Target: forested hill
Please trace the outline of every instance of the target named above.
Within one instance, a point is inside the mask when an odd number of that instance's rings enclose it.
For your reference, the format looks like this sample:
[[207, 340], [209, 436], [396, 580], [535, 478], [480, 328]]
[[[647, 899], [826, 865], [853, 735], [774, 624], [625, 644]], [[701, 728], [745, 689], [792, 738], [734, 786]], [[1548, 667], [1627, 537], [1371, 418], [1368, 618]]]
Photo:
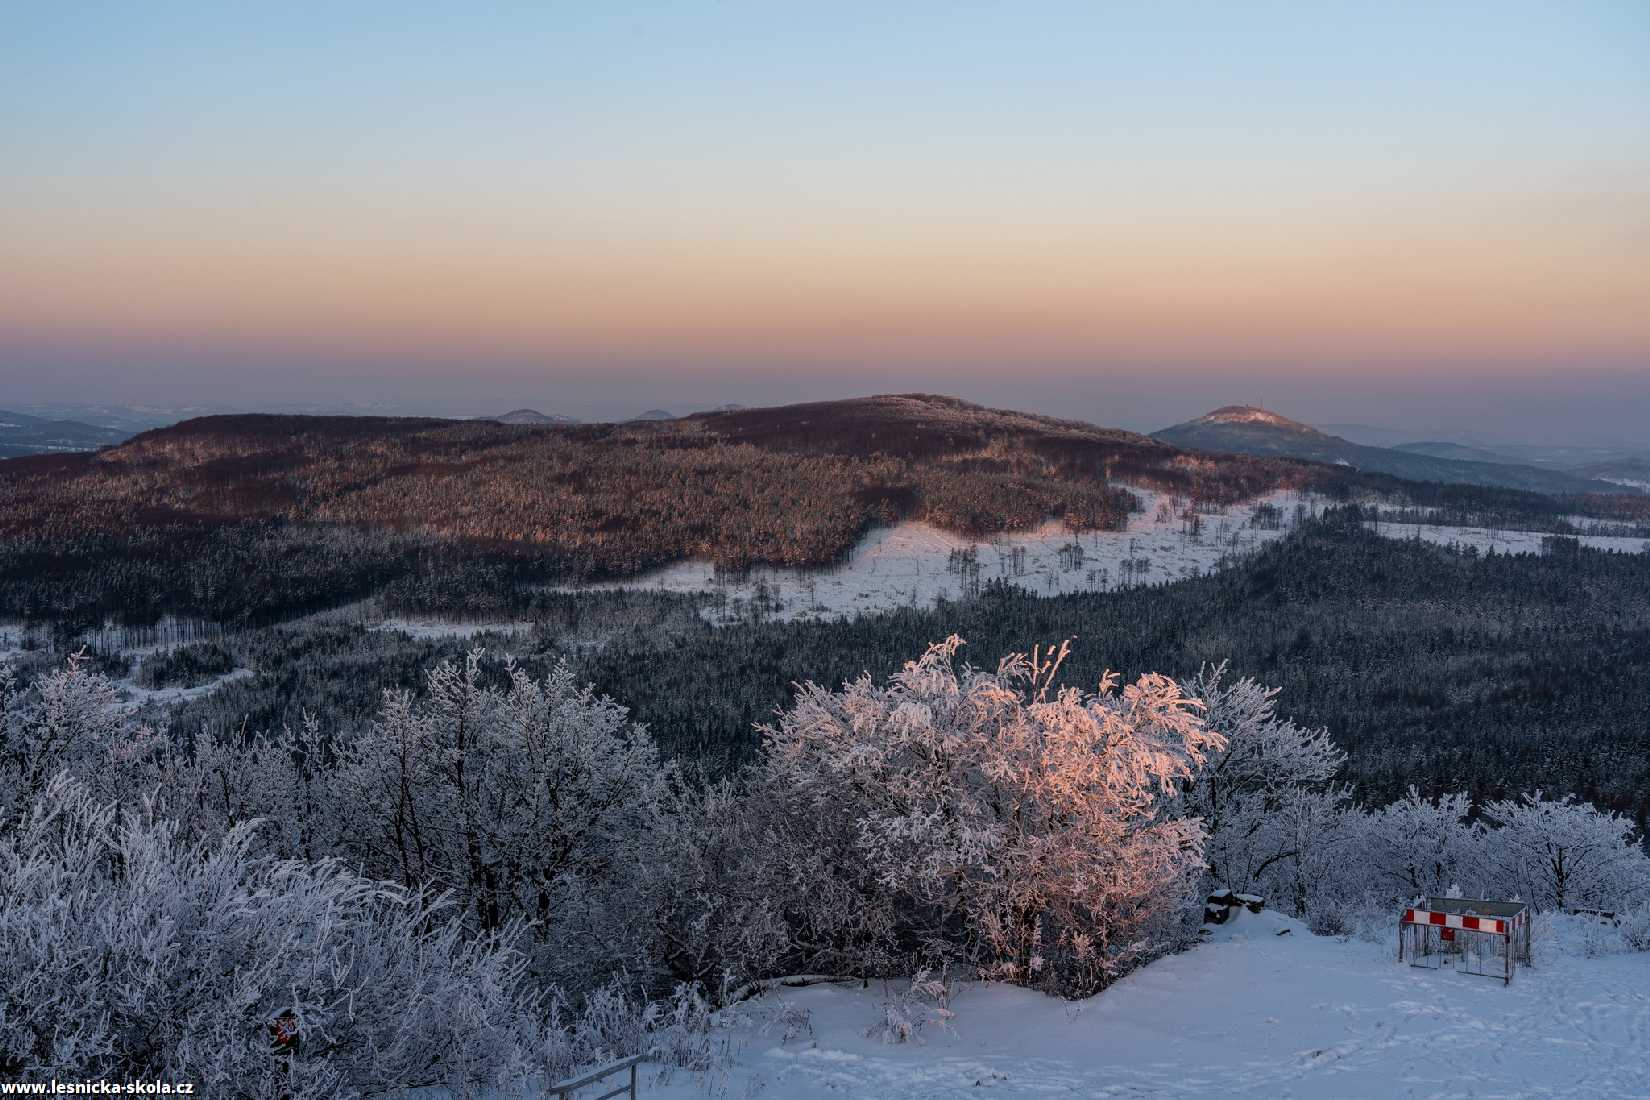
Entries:
[[943, 398], [912, 395], [705, 414], [680, 420], [561, 426], [382, 418], [235, 416], [201, 418], [147, 433], [104, 453], [0, 464], [0, 534], [109, 535], [170, 526], [204, 527], [268, 519], [342, 525], [549, 554], [580, 575], [626, 573], [654, 564], [699, 555], [736, 568], [755, 562], [812, 566], [836, 560], [871, 523], [914, 517], [973, 535], [1026, 527], [1055, 516], [1078, 528], [1115, 528], [1133, 506], [1133, 498], [1113, 486], [1118, 479], [1161, 486], [1197, 499], [1237, 500], [1280, 484], [1311, 482], [1312, 470], [1303, 464], [1261, 460], [1212, 463], [1131, 433], [974, 406]]
[[914, 518], [973, 536], [1026, 528], [1057, 516], [1074, 529], [1117, 529], [1137, 503], [1128, 486], [1165, 490], [1191, 508], [1249, 499], [1275, 488], [1309, 489], [1335, 498], [1372, 497], [1441, 510], [1446, 522], [1551, 521], [1579, 512], [1641, 520], [1650, 510], [1650, 497], [1558, 498], [1508, 490], [1413, 483], [1289, 458], [1196, 455], [1140, 435], [921, 394], [707, 413], [679, 420], [598, 425], [527, 425], [423, 419], [277, 416], [206, 417], [151, 431], [101, 453], [0, 460], [0, 616], [63, 624], [150, 621], [165, 613], [237, 625], [264, 623], [371, 595], [415, 577], [423, 588], [498, 606], [524, 585], [620, 575], [695, 556], [735, 570], [757, 563], [798, 566], [834, 563], [873, 525]]

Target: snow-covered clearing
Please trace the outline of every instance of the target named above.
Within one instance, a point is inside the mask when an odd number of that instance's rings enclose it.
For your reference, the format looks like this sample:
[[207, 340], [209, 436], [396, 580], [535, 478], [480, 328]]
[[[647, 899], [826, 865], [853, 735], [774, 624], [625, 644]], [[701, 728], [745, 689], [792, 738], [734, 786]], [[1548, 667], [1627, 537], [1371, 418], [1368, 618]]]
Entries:
[[952, 533], [922, 522], [908, 521], [870, 532], [841, 565], [819, 570], [759, 567], [736, 577], [720, 574], [709, 561], [683, 561], [633, 578], [567, 590], [644, 589], [683, 593], [710, 593], [715, 600], [705, 613], [716, 622], [743, 618], [755, 607], [765, 616], [784, 620], [847, 617], [905, 606], [927, 607], [942, 599], [960, 599], [999, 578], [1040, 595], [1101, 591], [1201, 575], [1285, 535], [1299, 516], [1322, 511], [1322, 499], [1283, 491], [1216, 513], [1200, 514], [1195, 529], [1165, 494], [1134, 488], [1143, 505], [1123, 530], [1072, 532], [1059, 521], [1049, 521], [1032, 530], [977, 539]]
[[[1551, 532], [1392, 522], [1382, 520], [1369, 526], [1383, 536], [1398, 539], [1416, 539], [1452, 548], [1474, 548], [1482, 553], [1492, 550], [1498, 553], [1544, 553], [1544, 539], [1551, 537]], [[1571, 535], [1583, 546], [1603, 550], [1630, 553], [1650, 552], [1650, 540], [1639, 537], [1599, 535]]]
[[532, 621], [512, 620], [487, 620], [463, 622], [421, 618], [387, 617], [371, 623], [368, 629], [399, 632], [415, 639], [429, 640], [445, 638], [458, 638], [469, 639], [485, 633], [511, 634], [532, 629]]
[[[977, 983], [959, 990], [949, 1031], [930, 1024], [923, 1044], [886, 1046], [864, 1036], [882, 1001], [881, 987], [817, 986], [771, 994], [748, 1005], [732, 1033], [734, 1064], [706, 1077], [648, 1071], [648, 1098], [771, 1096], [807, 1100], [847, 1097], [911, 1099], [968, 1095], [1116, 1097], [1394, 1097], [1601, 1098], [1650, 1097], [1650, 953], [1588, 959], [1537, 943], [1536, 968], [1521, 970], [1511, 987], [1483, 977], [1414, 968], [1394, 961], [1395, 947], [1312, 936], [1301, 923], [1266, 912], [1242, 917], [1193, 950], [1154, 962], [1088, 1001], [1070, 1003], [1010, 986]], [[781, 1000], [808, 1011], [814, 1034], [784, 1042], [773, 1022]]]
[[131, 679], [118, 681], [118, 685], [125, 697], [125, 705], [134, 709], [152, 704], [169, 706], [203, 697], [216, 691], [227, 684], [253, 676], [253, 669], [238, 668], [194, 687], [180, 687], [148, 688], [141, 686]]
[[299, 617], [291, 622], [302, 625], [341, 624], [360, 625], [371, 631], [399, 632], [413, 639], [434, 640], [451, 638], [470, 639], [489, 633], [512, 634], [532, 629], [534, 622], [518, 618], [446, 619], [437, 617], [396, 615], [387, 613], [378, 599], [370, 597]]

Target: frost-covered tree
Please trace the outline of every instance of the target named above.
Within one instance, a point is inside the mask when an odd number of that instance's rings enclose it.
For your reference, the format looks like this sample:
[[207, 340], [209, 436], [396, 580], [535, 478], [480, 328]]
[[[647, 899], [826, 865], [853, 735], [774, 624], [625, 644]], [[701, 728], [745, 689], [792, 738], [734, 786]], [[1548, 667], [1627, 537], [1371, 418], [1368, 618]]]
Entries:
[[1404, 798], [1368, 814], [1361, 853], [1377, 887], [1396, 898], [1411, 898], [1418, 895], [1441, 896], [1453, 885], [1462, 884], [1470, 891], [1482, 892], [1481, 828], [1468, 820], [1472, 803], [1465, 793], [1450, 794], [1428, 801], [1411, 785]]
[[1183, 795], [1187, 813], [1202, 819], [1208, 833], [1207, 856], [1211, 874], [1217, 883], [1238, 890], [1275, 894], [1280, 883], [1295, 880], [1297, 866], [1319, 860], [1322, 854], [1309, 850], [1329, 843], [1335, 832], [1295, 827], [1304, 819], [1322, 827], [1325, 817], [1347, 801], [1347, 793], [1331, 788], [1331, 780], [1346, 758], [1324, 729], [1308, 730], [1276, 714], [1277, 691], [1250, 679], [1227, 680], [1225, 664], [1207, 666], [1186, 687], [1187, 695], [1201, 704], [1204, 723], [1224, 738], [1224, 746], [1211, 750]]
[[407, 1088], [439, 1086], [461, 1096], [519, 1081], [536, 1066], [543, 1046], [538, 998], [521, 984], [525, 961], [491, 937], [473, 938], [430, 897], [357, 877], [338, 863], [281, 861], [255, 853], [255, 823], [239, 824], [220, 842], [193, 844], [180, 839], [178, 825], [143, 806], [117, 811], [65, 775], [49, 782], [17, 827], [0, 834], [0, 1078], [140, 1078], [190, 1081], [209, 1096], [376, 1095]]
[[345, 852], [345, 838], [356, 826], [338, 775], [336, 758], [316, 720], [307, 714], [298, 727], [266, 731], [236, 731], [215, 735], [203, 731], [189, 744], [172, 744], [152, 759], [146, 786], [166, 791], [170, 805], [189, 807], [180, 821], [188, 836], [198, 839], [219, 838], [247, 821], [263, 820], [257, 842], [274, 854], [288, 858], [317, 859]]
[[161, 743], [151, 726], [133, 720], [119, 705], [119, 690], [112, 681], [91, 669], [79, 654], [70, 655], [66, 665], [42, 677], [29, 691], [20, 687], [13, 667], [0, 663], [0, 825], [19, 820], [49, 781], [62, 771], [69, 771], [105, 797], [118, 797], [122, 784]]
[[1487, 803], [1483, 808], [1484, 818], [1494, 826], [1484, 838], [1486, 864], [1498, 877], [1502, 891], [1518, 893], [1542, 908], [1613, 908], [1641, 902], [1650, 892], [1650, 863], [1628, 819], [1567, 797], [1559, 800], [1544, 799], [1539, 791], [1516, 798]]
[[1264, 895], [1268, 905], [1306, 920], [1317, 932], [1336, 932], [1347, 907], [1367, 891], [1367, 872], [1359, 848], [1364, 815], [1357, 807], [1348, 805], [1344, 793], [1333, 789], [1301, 791], [1279, 803], [1273, 828], [1288, 857], [1271, 864], [1251, 887]]
[[795, 796], [797, 813], [823, 812], [850, 831], [836, 842], [858, 892], [884, 914], [883, 922], [934, 952], [956, 947], [990, 974], [1071, 992], [1090, 992], [1150, 953], [1185, 911], [1202, 870], [1202, 825], [1174, 812], [1176, 790], [1224, 740], [1207, 728], [1174, 681], [1149, 674], [1124, 687], [1108, 673], [1093, 692], [1053, 686], [1065, 650], [1006, 657], [990, 672], [955, 663], [961, 640], [952, 636], [880, 686], [865, 675], [834, 692], [811, 683], [799, 687], [794, 705], [764, 732], [772, 775]]
[[371, 873], [403, 884], [452, 892], [476, 928], [491, 932], [518, 918], [531, 924], [547, 974], [587, 982], [601, 970], [645, 966], [648, 900], [644, 868], [669, 777], [646, 730], [630, 722], [625, 708], [579, 684], [564, 664], [537, 682], [507, 659], [500, 667], [502, 684], [489, 684], [479, 648], [461, 662], [442, 661], [429, 672], [425, 694], [389, 693], [378, 722], [339, 753], [341, 811], [351, 816], [343, 845]]

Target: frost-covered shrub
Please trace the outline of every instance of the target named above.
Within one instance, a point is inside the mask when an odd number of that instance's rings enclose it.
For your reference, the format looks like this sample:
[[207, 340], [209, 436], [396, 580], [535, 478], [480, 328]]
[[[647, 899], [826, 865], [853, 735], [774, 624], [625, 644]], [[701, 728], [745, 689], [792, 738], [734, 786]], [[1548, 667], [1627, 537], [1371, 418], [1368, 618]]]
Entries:
[[787, 898], [795, 888], [775, 858], [774, 792], [762, 785], [760, 774], [751, 774], [741, 782], [694, 777], [692, 781], [673, 781], [662, 800], [652, 839], [648, 895], [653, 898], [654, 950], [666, 974], [678, 982], [694, 983], [706, 989], [738, 985], [767, 973], [790, 948], [789, 930], [783, 914]]
[[443, 661], [429, 671], [425, 694], [388, 693], [378, 720], [359, 736], [337, 743], [308, 716], [297, 728], [197, 738], [162, 755], [151, 781], [189, 809], [183, 824], [193, 838], [214, 838], [255, 817], [269, 822], [258, 841], [280, 857], [314, 859], [337, 855], [371, 875], [411, 888], [449, 892], [473, 929], [488, 933], [516, 920], [528, 926], [535, 970], [545, 982], [585, 992], [622, 973], [652, 986], [657, 972], [714, 985], [726, 970], [763, 965], [774, 956], [774, 916], [733, 887], [741, 877], [727, 868], [760, 852], [759, 838], [738, 836], [745, 818], [724, 816], [739, 798], [731, 788], [689, 786], [676, 781], [643, 728], [629, 722], [625, 709], [578, 684], [564, 665], [536, 682], [506, 659], [492, 668], [478, 649], [461, 662]]
[[885, 993], [878, 1020], [866, 1030], [866, 1036], [889, 1045], [923, 1041], [922, 1031], [931, 1024], [945, 1028], [956, 1014], [949, 1007], [951, 991], [947, 977], [924, 969], [916, 972], [909, 982], [885, 983]]
[[1634, 945], [1635, 933], [1629, 922], [1621, 920], [1624, 914], [1613, 915], [1551, 911], [1538, 915], [1534, 927], [1535, 954], [1538, 961], [1545, 955], [1595, 958], [1626, 953], [1638, 950]]
[[[1303, 918], [1323, 931], [1337, 925], [1343, 912], [1367, 891], [1371, 875], [1362, 847], [1367, 817], [1358, 807], [1347, 805], [1343, 791], [1328, 788], [1321, 790], [1303, 790], [1279, 801], [1275, 827], [1286, 840], [1288, 857], [1273, 864], [1256, 884], [1273, 908]], [[1344, 929], [1336, 927], [1336, 934], [1344, 934]]]
[[718, 1040], [715, 1030], [715, 1019], [702, 987], [696, 983], [679, 983], [668, 999], [649, 1003], [643, 1011], [643, 1023], [648, 1035], [648, 1052], [653, 1060], [672, 1066], [698, 1071], [706, 1071], [726, 1061], [726, 1043]]
[[640, 1053], [664, 1065], [700, 1072], [716, 1069], [731, 1060], [731, 1045], [702, 989], [693, 983], [680, 983], [667, 999], [645, 1002], [627, 991], [619, 981], [612, 981], [586, 994], [577, 1005], [560, 990], [552, 990], [549, 1001], [549, 1030], [545, 1048], [550, 1080], [564, 1079], [583, 1069]]
[[810, 1009], [793, 1002], [781, 999], [778, 1003], [772, 1015], [763, 1027], [763, 1034], [778, 1034], [782, 1045], [805, 1036], [813, 1037], [814, 1033]]
[[1402, 906], [1385, 893], [1371, 890], [1357, 896], [1339, 906], [1339, 914], [1333, 918], [1320, 918], [1323, 925], [1338, 925], [1341, 929], [1337, 934], [1365, 943], [1381, 944], [1384, 948], [1393, 942], [1395, 923]]
[[283, 857], [313, 860], [343, 853], [341, 836], [357, 823], [337, 784], [336, 758], [328, 751], [328, 735], [309, 715], [296, 729], [167, 735], [138, 720], [120, 702], [119, 687], [74, 654], [64, 666], [41, 678], [29, 692], [18, 691], [13, 670], [0, 664], [0, 822], [16, 819], [48, 779], [66, 771], [100, 800], [129, 800], [138, 794], [160, 792], [164, 805], [175, 809], [180, 838], [187, 841], [218, 841], [238, 826], [261, 819], [255, 842], [260, 850]]
[[65, 776], [50, 782], [18, 827], [0, 836], [0, 1072], [26, 1077], [153, 1078], [193, 1081], [206, 1096], [358, 1095], [398, 1088], [440, 1085], [462, 1095], [519, 1081], [536, 1065], [536, 999], [522, 988], [524, 960], [493, 938], [470, 939], [439, 901], [360, 878], [333, 862], [280, 861], [254, 853], [254, 824], [236, 826], [222, 842], [196, 845], [180, 841], [176, 825], [145, 808], [119, 811]]
[[808, 683], [765, 736], [770, 774], [803, 824], [784, 846], [782, 857], [808, 866], [822, 852], [831, 862], [824, 875], [846, 885], [803, 901], [817, 927], [830, 927], [821, 907], [856, 903], [852, 932], [872, 939], [897, 934], [933, 958], [957, 955], [996, 976], [1071, 993], [1089, 993], [1162, 948], [1195, 902], [1202, 871], [1202, 826], [1177, 813], [1177, 788], [1223, 740], [1206, 728], [1174, 681], [1150, 674], [1124, 687], [1110, 674], [1091, 692], [1051, 686], [1063, 653], [1008, 656], [992, 672], [954, 664], [961, 640], [953, 637], [907, 665], [884, 687], [864, 676], [835, 692]]
[[1306, 895], [1304, 909], [1298, 914], [1314, 934], [1326, 936], [1349, 937], [1356, 935], [1359, 926], [1356, 913], [1328, 891], [1314, 891]]
[[549, 997], [547, 1059], [551, 1080], [565, 1078], [578, 1069], [645, 1051], [646, 1033], [641, 1006], [616, 982], [610, 982], [587, 993], [576, 1007], [560, 989], [552, 989]]
[[1650, 899], [1618, 913], [1619, 927], [1624, 942], [1631, 951], [1650, 952]]
[[1580, 921], [1581, 942], [1582, 952], [1586, 958], [1594, 958], [1623, 953], [1628, 950], [1628, 945], [1618, 926], [1611, 922], [1582, 917]]

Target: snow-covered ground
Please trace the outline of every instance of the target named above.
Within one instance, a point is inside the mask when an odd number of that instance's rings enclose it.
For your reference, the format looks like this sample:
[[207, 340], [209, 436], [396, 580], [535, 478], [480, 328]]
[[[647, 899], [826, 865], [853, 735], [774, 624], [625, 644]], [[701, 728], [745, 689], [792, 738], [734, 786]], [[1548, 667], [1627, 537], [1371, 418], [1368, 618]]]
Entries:
[[772, 1023], [780, 997], [774, 993], [750, 1004], [732, 1031], [733, 1066], [703, 1077], [648, 1071], [641, 1095], [652, 1100], [757, 1096], [803, 1100], [850, 1097], [908, 1100], [978, 1095], [1034, 1097], [1228, 1097], [1369, 1098], [1382, 1097], [1611, 1098], [1650, 1097], [1650, 953], [1588, 959], [1537, 944], [1536, 967], [1520, 971], [1511, 987], [1484, 977], [1412, 968], [1393, 959], [1395, 947], [1313, 936], [1299, 923], [1268, 912], [1239, 919], [1193, 950], [1154, 962], [1088, 1001], [1070, 1003], [1001, 984], [965, 985], [951, 1003], [956, 1015], [948, 1031], [931, 1025], [923, 1045], [886, 1046], [864, 1035], [881, 1008], [881, 987], [821, 986], [783, 991], [783, 1000], [808, 1011], [814, 1034], [785, 1042]]
[[[940, 599], [960, 599], [979, 586], [1001, 579], [1040, 595], [1109, 590], [1200, 575], [1285, 535], [1300, 515], [1315, 514], [1324, 506], [1320, 499], [1293, 492], [1280, 492], [1197, 519], [1202, 530], [1194, 532], [1166, 495], [1135, 488], [1144, 510], [1130, 516], [1126, 530], [1071, 532], [1059, 521], [1048, 521], [1035, 529], [976, 540], [920, 522], [908, 521], [870, 532], [841, 565], [824, 569], [756, 568], [734, 579], [719, 573], [709, 561], [685, 561], [620, 581], [582, 589], [618, 588], [713, 594], [715, 603], [705, 611], [714, 620], [732, 620], [760, 607], [766, 617], [790, 620], [817, 617], [846, 617], [905, 606], [928, 607]], [[1261, 518], [1267, 509], [1276, 509], [1271, 520]]]
[[[1415, 539], [1455, 548], [1473, 547], [1482, 553], [1493, 549], [1498, 553], [1543, 553], [1543, 540], [1550, 536], [1549, 532], [1380, 521], [1370, 526], [1381, 535], [1397, 539]], [[1650, 541], [1641, 537], [1598, 535], [1571, 536], [1585, 546], [1597, 549], [1629, 553], [1650, 552]]]

